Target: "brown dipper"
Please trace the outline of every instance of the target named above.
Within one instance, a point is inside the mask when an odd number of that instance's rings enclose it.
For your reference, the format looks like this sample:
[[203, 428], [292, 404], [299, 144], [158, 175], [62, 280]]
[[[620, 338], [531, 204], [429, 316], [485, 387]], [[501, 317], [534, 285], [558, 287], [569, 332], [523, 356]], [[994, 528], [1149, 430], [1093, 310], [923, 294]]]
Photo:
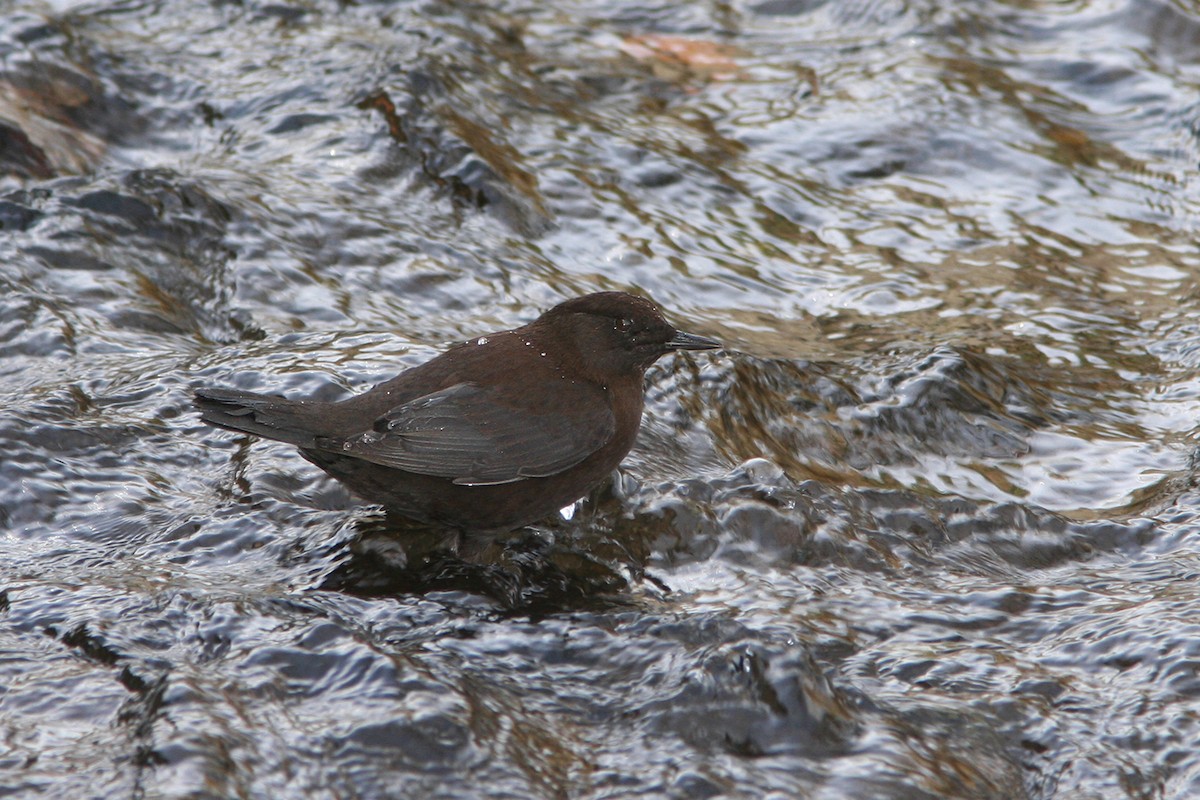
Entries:
[[534, 522], [576, 501], [605, 479], [631, 449], [640, 425], [645, 370], [657, 359], [672, 350], [702, 350], [720, 347], [718, 341], [675, 330], [651, 301], [622, 292], [601, 292], [564, 301], [523, 327], [477, 337], [364, 393], [339, 402], [297, 400], [221, 388], [197, 389], [196, 400], [203, 420], [216, 426], [296, 445], [305, 457], [363, 497], [407, 518], [473, 532], [503, 532]]

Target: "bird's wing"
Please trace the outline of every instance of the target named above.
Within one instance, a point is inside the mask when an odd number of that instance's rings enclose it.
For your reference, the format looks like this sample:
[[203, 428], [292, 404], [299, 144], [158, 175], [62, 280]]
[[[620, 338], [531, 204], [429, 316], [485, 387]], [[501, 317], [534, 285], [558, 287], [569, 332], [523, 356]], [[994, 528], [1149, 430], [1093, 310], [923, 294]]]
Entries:
[[611, 439], [616, 429], [615, 417], [606, 405], [596, 408], [594, 397], [585, 410], [577, 407], [566, 413], [538, 413], [536, 409], [501, 403], [493, 390], [470, 383], [461, 383], [396, 406], [377, 419], [370, 430], [346, 437], [317, 438], [318, 449], [410, 472], [452, 479], [454, 483], [466, 485], [504, 484], [527, 478], [551, 476], [579, 463]]

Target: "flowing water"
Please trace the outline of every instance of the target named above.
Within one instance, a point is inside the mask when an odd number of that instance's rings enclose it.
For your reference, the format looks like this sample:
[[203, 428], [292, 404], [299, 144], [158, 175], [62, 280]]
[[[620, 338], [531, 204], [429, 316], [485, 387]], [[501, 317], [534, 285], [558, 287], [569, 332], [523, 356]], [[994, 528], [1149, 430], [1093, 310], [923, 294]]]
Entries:
[[[733, 3], [452, 3], [0, 0], [0, 796], [19, 798], [970, 798], [1186, 798], [1200, 796], [1200, 501], [1195, 453], [1200, 404], [1200, 11], [1186, 0], [749, 0]], [[190, 407], [190, 388], [205, 383], [331, 399], [361, 390], [472, 335], [521, 324], [564, 297], [613, 287], [649, 293], [682, 328], [722, 338], [726, 351], [668, 357], [650, 370], [644, 429], [618, 474], [566, 517], [511, 534], [467, 558], [447, 547], [445, 532], [397, 529], [286, 447], [203, 427]]]

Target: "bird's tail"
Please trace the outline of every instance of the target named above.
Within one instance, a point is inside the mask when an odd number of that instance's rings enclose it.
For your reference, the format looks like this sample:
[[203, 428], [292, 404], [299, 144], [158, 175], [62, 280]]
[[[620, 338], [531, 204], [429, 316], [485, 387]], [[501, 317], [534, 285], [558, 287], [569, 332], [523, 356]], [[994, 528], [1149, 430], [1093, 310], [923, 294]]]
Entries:
[[232, 389], [216, 388], [202, 388], [195, 391], [195, 405], [199, 410], [203, 421], [219, 427], [288, 443], [304, 448], [313, 448], [315, 436], [321, 432], [319, 407], [324, 403], [311, 403]]

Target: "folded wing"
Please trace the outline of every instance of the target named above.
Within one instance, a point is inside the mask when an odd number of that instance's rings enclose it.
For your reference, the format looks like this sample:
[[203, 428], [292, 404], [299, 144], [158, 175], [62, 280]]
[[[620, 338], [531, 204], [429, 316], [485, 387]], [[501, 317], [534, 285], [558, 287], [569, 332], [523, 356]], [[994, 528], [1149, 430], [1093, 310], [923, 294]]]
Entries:
[[537, 409], [513, 406], [497, 400], [489, 389], [470, 383], [461, 383], [394, 407], [375, 421], [371, 429], [348, 437], [317, 437], [315, 448], [410, 472], [446, 478], [463, 485], [491, 485], [553, 475], [577, 465], [612, 439], [616, 428], [615, 418], [607, 406], [581, 396], [581, 402], [568, 413], [538, 413]]

